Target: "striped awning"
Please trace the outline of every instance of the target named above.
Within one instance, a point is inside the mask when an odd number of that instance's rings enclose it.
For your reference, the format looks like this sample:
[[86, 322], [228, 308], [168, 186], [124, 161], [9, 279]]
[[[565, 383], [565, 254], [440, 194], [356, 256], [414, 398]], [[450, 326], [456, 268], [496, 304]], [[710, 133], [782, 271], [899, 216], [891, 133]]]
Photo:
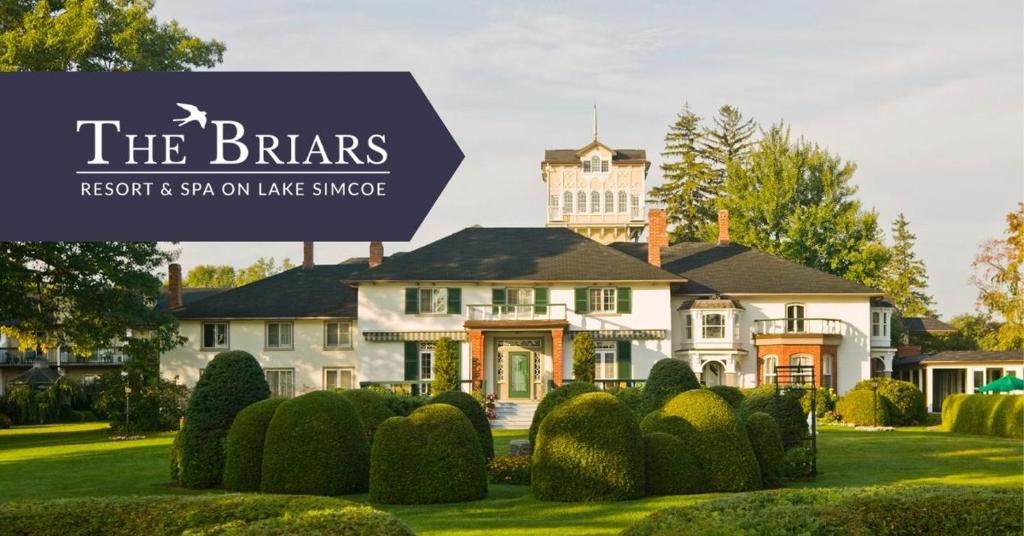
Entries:
[[614, 340], [659, 340], [668, 338], [668, 330], [660, 329], [641, 329], [639, 330], [570, 330], [570, 334], [574, 336], [579, 333], [587, 332], [595, 339]]
[[385, 332], [367, 331], [363, 333], [364, 337], [367, 342], [432, 342], [444, 337], [448, 338], [455, 341], [466, 341], [466, 331], [422, 331], [400, 332]]

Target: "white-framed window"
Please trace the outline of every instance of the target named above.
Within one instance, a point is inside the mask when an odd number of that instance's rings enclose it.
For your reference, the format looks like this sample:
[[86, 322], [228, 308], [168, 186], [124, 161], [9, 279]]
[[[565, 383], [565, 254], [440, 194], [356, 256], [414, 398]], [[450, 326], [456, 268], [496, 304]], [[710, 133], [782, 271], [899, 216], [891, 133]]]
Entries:
[[615, 341], [595, 341], [595, 379], [617, 379], [616, 345]]
[[509, 305], [530, 305], [534, 304], [534, 288], [520, 288], [510, 287], [506, 289], [506, 303]]
[[808, 384], [813, 381], [813, 377], [811, 368], [813, 364], [813, 358], [808, 355], [790, 355], [789, 366], [794, 366], [807, 367], [803, 369], [793, 370], [791, 373], [793, 382], [799, 384]]
[[419, 313], [424, 314], [447, 314], [448, 288], [423, 288], [419, 289]]
[[591, 213], [601, 213], [601, 194], [597, 191], [593, 191], [591, 194]]
[[266, 368], [265, 371], [266, 378], [269, 385], [272, 397], [279, 398], [290, 398], [294, 396], [294, 369], [288, 368]]
[[734, 312], [732, 316], [734, 341], [740, 341], [740, 316], [738, 312]]
[[796, 333], [804, 332], [805, 328], [805, 324], [804, 320], [805, 316], [805, 304], [786, 304], [786, 314], [787, 332]]
[[354, 369], [351, 367], [323, 367], [323, 386], [324, 390], [337, 389], [351, 389], [355, 388], [355, 380]]
[[822, 387], [829, 388], [833, 387], [832, 379], [833, 371], [832, 373], [833, 365], [833, 356], [826, 354], [822, 356]]
[[617, 311], [616, 302], [616, 288], [591, 288], [589, 291], [590, 311], [596, 313], [612, 313]]
[[587, 196], [585, 191], [581, 191], [577, 193], [578, 207], [578, 212], [582, 214], [587, 212]]
[[207, 349], [223, 349], [229, 347], [229, 324], [226, 322], [202, 322], [202, 348]]
[[640, 210], [639, 195], [633, 194], [630, 199], [630, 205], [631, 217], [635, 219], [640, 217]]
[[777, 356], [772, 355], [764, 357], [763, 361], [763, 384], [774, 384], [776, 379], [776, 369], [778, 362]]
[[890, 315], [886, 312], [882, 311], [874, 311], [871, 313], [872, 325], [871, 329], [873, 337], [888, 337], [890, 332], [889, 329], [889, 319]]
[[610, 191], [605, 191], [605, 206], [604, 211], [607, 213], [614, 213], [615, 209], [614, 194]]
[[628, 197], [626, 191], [618, 191], [618, 212], [623, 214], [627, 212], [627, 201]]
[[352, 347], [351, 327], [352, 325], [349, 320], [325, 321], [324, 347], [328, 349], [346, 349]]
[[549, 198], [549, 204], [550, 208], [555, 209], [557, 209], [559, 205], [559, 199], [557, 195], [550, 195]]
[[434, 365], [434, 352], [435, 346], [431, 343], [421, 343], [419, 347], [419, 363], [420, 379], [424, 381], [429, 381], [433, 379]]
[[583, 171], [586, 173], [609, 172], [609, 160], [602, 160], [599, 156], [595, 155], [588, 160], [584, 160], [582, 163]]
[[683, 316], [685, 338], [688, 340], [693, 340], [693, 321], [694, 319], [692, 313], [688, 313]]
[[566, 191], [563, 195], [563, 212], [570, 215], [573, 211], [573, 192]]
[[704, 313], [702, 316], [702, 335], [704, 339], [721, 339], [725, 338], [726, 320], [726, 316], [721, 313]]
[[267, 322], [265, 330], [265, 349], [293, 349], [293, 326], [292, 322]]

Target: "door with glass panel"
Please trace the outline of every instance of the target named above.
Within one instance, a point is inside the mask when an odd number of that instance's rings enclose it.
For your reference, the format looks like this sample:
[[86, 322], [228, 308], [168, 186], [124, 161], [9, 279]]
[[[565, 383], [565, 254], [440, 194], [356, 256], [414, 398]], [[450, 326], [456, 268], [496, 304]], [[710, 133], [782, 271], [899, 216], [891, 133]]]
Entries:
[[530, 375], [531, 352], [523, 351], [512, 351], [508, 353], [509, 365], [509, 398], [529, 398], [530, 394]]

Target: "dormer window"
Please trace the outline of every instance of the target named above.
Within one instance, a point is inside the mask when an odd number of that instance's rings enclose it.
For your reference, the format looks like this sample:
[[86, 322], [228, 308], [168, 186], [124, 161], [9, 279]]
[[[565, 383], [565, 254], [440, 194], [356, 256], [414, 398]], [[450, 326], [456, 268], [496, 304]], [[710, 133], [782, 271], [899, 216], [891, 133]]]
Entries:
[[586, 173], [608, 172], [609, 168], [609, 160], [602, 160], [599, 156], [595, 155], [588, 160], [583, 160], [583, 171]]

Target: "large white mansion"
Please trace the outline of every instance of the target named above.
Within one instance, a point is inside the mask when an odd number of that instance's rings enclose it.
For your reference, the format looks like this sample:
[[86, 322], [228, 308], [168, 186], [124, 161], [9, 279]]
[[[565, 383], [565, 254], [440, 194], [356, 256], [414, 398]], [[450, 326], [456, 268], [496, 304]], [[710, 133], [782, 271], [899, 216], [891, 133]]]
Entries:
[[[655, 361], [668, 357], [687, 360], [704, 383], [749, 387], [772, 382], [777, 365], [813, 365], [815, 382], [844, 392], [866, 377], [889, 374], [895, 349], [890, 342], [891, 307], [875, 290], [729, 242], [728, 214], [721, 214], [718, 242], [668, 244], [664, 211], [644, 209], [648, 163], [645, 151], [613, 149], [595, 139], [581, 149], [547, 150], [541, 168], [548, 190], [546, 226], [516, 228], [468, 228], [413, 251], [386, 257], [380, 243], [370, 243], [368, 256], [333, 264], [314, 264], [313, 243], [304, 243], [303, 265], [252, 284], [209, 295], [182, 290], [180, 267], [171, 265], [169, 301], [188, 343], [162, 356], [162, 374], [192, 385], [213, 355], [227, 349], [249, 351], [262, 363], [276, 395], [288, 396], [319, 389], [365, 385], [370, 382], [412, 385], [428, 382], [433, 377], [433, 344], [443, 336], [460, 342], [464, 382], [506, 400], [539, 399], [550, 388], [572, 378], [571, 351], [574, 336], [589, 331], [597, 342], [597, 379], [628, 384], [645, 378]], [[645, 228], [648, 242], [637, 241]]]

